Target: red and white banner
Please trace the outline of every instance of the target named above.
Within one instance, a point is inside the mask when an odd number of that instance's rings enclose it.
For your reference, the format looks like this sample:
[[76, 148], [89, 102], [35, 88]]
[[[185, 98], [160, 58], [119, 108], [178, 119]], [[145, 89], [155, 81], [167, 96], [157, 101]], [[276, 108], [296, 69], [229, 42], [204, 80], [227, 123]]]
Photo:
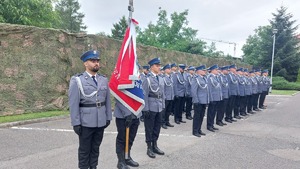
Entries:
[[126, 31], [125, 35], [116, 65], [111, 77], [109, 84], [111, 94], [127, 108], [134, 114], [137, 116], [142, 110], [144, 106], [144, 98], [142, 86], [142, 83], [139, 77], [140, 76], [136, 51], [136, 36], [135, 27], [138, 23], [133, 19], [132, 19], [129, 26]]

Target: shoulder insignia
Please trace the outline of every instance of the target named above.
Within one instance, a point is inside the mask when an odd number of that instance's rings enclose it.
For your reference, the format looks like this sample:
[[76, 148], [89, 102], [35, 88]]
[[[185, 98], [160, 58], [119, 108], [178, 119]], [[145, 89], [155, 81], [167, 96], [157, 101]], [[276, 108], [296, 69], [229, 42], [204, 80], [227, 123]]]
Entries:
[[82, 73], [78, 73], [73, 76], [78, 77], [84, 74]]

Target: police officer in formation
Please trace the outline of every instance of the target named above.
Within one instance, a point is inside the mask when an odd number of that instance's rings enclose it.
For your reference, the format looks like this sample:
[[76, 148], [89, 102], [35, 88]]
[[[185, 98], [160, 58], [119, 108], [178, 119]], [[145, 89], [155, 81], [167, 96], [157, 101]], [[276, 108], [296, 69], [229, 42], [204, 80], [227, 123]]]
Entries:
[[251, 114], [255, 113], [252, 110], [252, 99], [251, 101], [252, 93], [253, 93], [252, 90], [252, 85], [248, 70], [247, 68], [245, 69], [244, 70], [244, 75], [245, 83], [245, 87], [246, 103], [246, 110], [245, 108], [246, 113], [245, 113], [247, 116], [247, 113]]
[[184, 76], [184, 70], [186, 66], [183, 64], [179, 64], [178, 67], [179, 67], [179, 71], [174, 73], [172, 76], [173, 80], [174, 92], [175, 96], [174, 103], [174, 115], [175, 123], [178, 124], [182, 123], [186, 123], [187, 122], [182, 120], [182, 115], [184, 107], [184, 102], [186, 90], [186, 82]]
[[195, 68], [196, 73], [194, 77], [192, 80], [191, 88], [192, 100], [194, 108], [194, 113], [192, 129], [192, 134], [197, 137], [201, 137], [201, 135], [205, 135], [205, 134], [201, 129], [202, 124], [204, 116], [205, 116], [206, 106], [209, 102], [209, 95], [208, 82], [206, 76], [206, 65], [202, 65]]
[[223, 122], [224, 116], [226, 112], [227, 104], [228, 106], [229, 92], [229, 86], [227, 77], [229, 66], [222, 66], [224, 67], [220, 67], [220, 71], [221, 71], [218, 76], [221, 85], [222, 93], [222, 100], [220, 101], [220, 105], [218, 110], [217, 111], [216, 124], [220, 126], [227, 125], [227, 124]]
[[187, 73], [186, 74], [186, 100], [185, 98], [186, 104], [186, 109], [185, 107], [186, 113], [186, 119], [191, 120], [193, 119], [192, 116], [191, 112], [192, 108], [192, 102], [191, 87], [191, 83], [192, 79], [194, 76], [195, 67], [191, 66], [189, 66], [187, 70], [189, 72]]
[[96, 169], [98, 164], [99, 151], [99, 147], [102, 141], [105, 128], [109, 125], [112, 118], [111, 103], [110, 98], [110, 94], [108, 86], [108, 79], [104, 76], [96, 73], [100, 67], [100, 62], [99, 64], [100, 56], [99, 58], [100, 52], [92, 50], [86, 52], [82, 55], [80, 59], [84, 62], [85, 72], [74, 76], [73, 75], [70, 81], [69, 92], [69, 105], [70, 109], [71, 123], [75, 132], [79, 136], [79, 140], [78, 159], [79, 160], [78, 167], [81, 169]]
[[209, 96], [209, 102], [207, 114], [207, 130], [211, 131], [212, 132], [216, 132], [214, 131], [219, 129], [215, 127], [214, 128], [214, 123], [217, 111], [218, 108], [219, 110], [220, 102], [222, 99], [222, 91], [220, 82], [217, 76], [218, 74], [218, 65], [213, 65], [208, 69], [210, 73], [207, 78], [208, 82]]
[[169, 127], [173, 127], [175, 126], [171, 124], [169, 118], [171, 114], [172, 111], [173, 113], [172, 104], [173, 106], [174, 96], [173, 81], [171, 75], [171, 66], [170, 64], [166, 64], [163, 68], [165, 74], [163, 77], [164, 86], [165, 100], [165, 109], [162, 114], [162, 128], [166, 129]]
[[[115, 98], [115, 106], [114, 115], [116, 118], [116, 124], [118, 133], [116, 139], [116, 151], [118, 159], [117, 169], [129, 169], [128, 165], [134, 167], [138, 167], [139, 163], [135, 162], [132, 158], [131, 155], [131, 151], [130, 151], [137, 133], [140, 122], [138, 118], [139, 118], [141, 114], [137, 116], [136, 116], [127, 108], [119, 101]], [[128, 159], [125, 160], [125, 147], [126, 139], [125, 141], [126, 135], [126, 128], [129, 128], [129, 136]]]
[[259, 108], [262, 109], [266, 109], [266, 106], [264, 104], [266, 96], [267, 94], [268, 96], [270, 85], [270, 80], [268, 76], [268, 70], [266, 69], [267, 70], [263, 70], [262, 73], [263, 74], [262, 79], [263, 85], [262, 89], [262, 93], [259, 100]]
[[239, 89], [239, 94], [237, 102], [238, 106], [238, 110], [235, 115], [236, 116], [246, 116], [246, 84], [244, 76], [244, 69], [242, 68], [238, 68], [240, 69], [237, 69]]
[[159, 58], [154, 58], [147, 63], [150, 65], [150, 71], [145, 79], [144, 79], [142, 84], [144, 92], [144, 96], [145, 106], [143, 110], [144, 114], [144, 118], [145, 132], [147, 147], [147, 154], [150, 158], [154, 158], [157, 156], [154, 154], [164, 155], [164, 152], [158, 148], [157, 143], [159, 137], [161, 126], [162, 121], [162, 117], [161, 113], [165, 108], [165, 102], [164, 83], [163, 78], [158, 75], [160, 68], [161, 63]]
[[239, 95], [238, 85], [238, 81], [236, 73], [236, 65], [234, 64], [232, 65], [230, 65], [229, 68], [230, 72], [227, 75], [228, 82], [229, 86], [229, 98], [228, 105], [226, 110], [226, 114], [225, 121], [231, 123], [236, 121], [237, 120], [233, 119], [232, 112], [235, 107], [236, 100], [238, 95]]

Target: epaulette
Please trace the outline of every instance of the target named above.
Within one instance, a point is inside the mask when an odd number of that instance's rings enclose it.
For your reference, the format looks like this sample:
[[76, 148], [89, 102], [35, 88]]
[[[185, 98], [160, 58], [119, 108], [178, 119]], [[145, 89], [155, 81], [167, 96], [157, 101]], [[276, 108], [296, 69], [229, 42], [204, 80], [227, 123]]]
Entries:
[[78, 73], [73, 76], [78, 77], [84, 74], [82, 73]]
[[106, 75], [101, 74], [97, 73], [99, 76], [106, 77]]

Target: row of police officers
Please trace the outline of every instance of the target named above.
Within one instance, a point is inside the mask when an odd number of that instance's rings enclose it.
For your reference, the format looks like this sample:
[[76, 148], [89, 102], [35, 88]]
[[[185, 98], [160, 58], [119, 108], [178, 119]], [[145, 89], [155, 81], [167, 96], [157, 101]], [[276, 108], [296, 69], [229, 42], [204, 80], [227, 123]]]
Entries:
[[[187, 67], [183, 64], [167, 64], [161, 68], [161, 63], [159, 58], [154, 58], [147, 63], [150, 65], [142, 66], [143, 70], [141, 73], [142, 86], [144, 94], [145, 107], [140, 115], [136, 116], [119, 101], [116, 99], [114, 113], [117, 130], [118, 132], [116, 140], [116, 152], [118, 159], [117, 168], [126, 169], [130, 166], [135, 167], [140, 165], [132, 159], [130, 151], [137, 133], [140, 120], [144, 122], [145, 130], [145, 141], [147, 145], [147, 149], [146, 154], [151, 158], [166, 154], [158, 146], [158, 141], [161, 127], [165, 129], [175, 126], [170, 122], [170, 116], [174, 116], [174, 122], [179, 125], [187, 122], [182, 119], [184, 113], [187, 120], [193, 120], [192, 127], [192, 134], [198, 138], [205, 134], [202, 130], [202, 124], [207, 108], [207, 130], [214, 132], [219, 129], [214, 124], [221, 126], [226, 125], [223, 120], [229, 123], [235, 122], [238, 119], [266, 108], [264, 102], [270, 86], [270, 82], [267, 69], [263, 71], [257, 70], [249, 71], [243, 68], [237, 69], [236, 65], [225, 66], [221, 67], [214, 65], [208, 68], [204, 65], [195, 67], [191, 66]], [[112, 119], [112, 115], [110, 95], [108, 84], [108, 79], [104, 76], [97, 73], [100, 67], [100, 52], [91, 50], [84, 53], [81, 57], [85, 68], [85, 72], [71, 77], [69, 91], [69, 101], [71, 121], [74, 131], [79, 137], [78, 160], [78, 167], [81, 169], [93, 169], [97, 168], [99, 155], [99, 147], [102, 141], [103, 135], [105, 128], [109, 126]], [[130, 129], [129, 138], [129, 149], [128, 158], [124, 159], [126, 127]]]

